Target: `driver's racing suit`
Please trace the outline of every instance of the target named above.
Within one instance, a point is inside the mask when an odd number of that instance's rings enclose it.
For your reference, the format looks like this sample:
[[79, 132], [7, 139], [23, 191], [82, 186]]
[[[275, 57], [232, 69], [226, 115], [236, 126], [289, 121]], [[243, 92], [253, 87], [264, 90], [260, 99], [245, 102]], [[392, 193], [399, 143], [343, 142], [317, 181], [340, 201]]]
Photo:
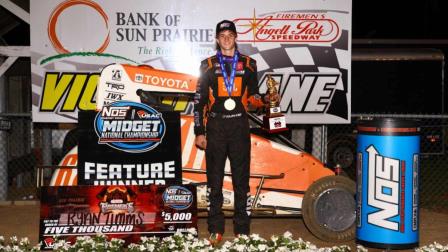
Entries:
[[[259, 93], [257, 75], [256, 61], [247, 56], [240, 54], [236, 67], [233, 89], [230, 96], [236, 103], [235, 109], [227, 110], [224, 105], [229, 95], [224, 83], [220, 63], [215, 55], [201, 62], [200, 75], [194, 100], [195, 135], [206, 135], [207, 142], [206, 155], [207, 192], [209, 205], [208, 222], [209, 233], [224, 233], [224, 215], [222, 210], [223, 200], [222, 188], [226, 159], [228, 158], [230, 162], [234, 195], [234, 234], [250, 234], [250, 210], [251, 206], [249, 185], [250, 163], [250, 152], [251, 146], [250, 139], [249, 124], [246, 112], [249, 105], [256, 107], [263, 106], [263, 98]], [[224, 57], [224, 63], [228, 74], [231, 70], [232, 57]]]

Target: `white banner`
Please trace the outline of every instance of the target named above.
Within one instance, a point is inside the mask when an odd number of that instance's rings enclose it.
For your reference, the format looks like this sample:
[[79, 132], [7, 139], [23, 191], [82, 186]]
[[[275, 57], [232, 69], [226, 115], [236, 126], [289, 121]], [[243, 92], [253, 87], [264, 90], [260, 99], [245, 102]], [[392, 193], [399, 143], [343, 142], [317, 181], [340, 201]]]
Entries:
[[[104, 66], [114, 63], [141, 65], [150, 65], [158, 69], [198, 75], [200, 60], [215, 54], [215, 25], [223, 19], [233, 20], [237, 25], [239, 51], [257, 60], [260, 91], [265, 92], [266, 74], [271, 74], [280, 84], [279, 91], [283, 98], [280, 105], [288, 123], [350, 123], [351, 13], [351, 0], [276, 0], [242, 1], [172, 0], [156, 1], [134, 0], [130, 1], [108, 0], [73, 0], [67, 1], [41, 0], [31, 2], [31, 45], [33, 122], [77, 122], [77, 110], [95, 109], [95, 94], [99, 73]], [[191, 104], [185, 103], [184, 107], [176, 106], [186, 113], [192, 112]]]

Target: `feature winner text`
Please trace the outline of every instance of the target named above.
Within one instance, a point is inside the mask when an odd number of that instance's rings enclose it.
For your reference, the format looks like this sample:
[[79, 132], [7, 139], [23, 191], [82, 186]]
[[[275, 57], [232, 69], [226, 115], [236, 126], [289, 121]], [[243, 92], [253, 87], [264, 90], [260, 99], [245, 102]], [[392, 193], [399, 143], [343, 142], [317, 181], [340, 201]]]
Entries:
[[167, 162], [136, 164], [110, 164], [102, 163], [84, 162], [83, 166], [84, 172], [84, 179], [94, 185], [147, 185], [151, 184], [164, 185], [166, 181], [164, 180], [175, 178], [175, 161], [165, 161]]

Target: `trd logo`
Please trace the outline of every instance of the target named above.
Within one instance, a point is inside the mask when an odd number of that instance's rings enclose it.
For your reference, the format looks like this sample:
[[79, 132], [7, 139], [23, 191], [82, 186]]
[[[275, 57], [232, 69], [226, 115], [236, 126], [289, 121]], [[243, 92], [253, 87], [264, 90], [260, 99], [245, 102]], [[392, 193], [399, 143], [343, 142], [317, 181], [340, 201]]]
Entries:
[[112, 93], [108, 93], [106, 98], [108, 99], [117, 100], [123, 100], [123, 98], [124, 94]]
[[262, 79], [260, 89], [261, 93], [266, 92], [266, 75], [270, 74], [276, 81], [280, 83], [278, 90], [282, 97], [280, 104], [280, 106], [283, 112], [294, 113], [325, 113], [331, 104], [333, 96], [336, 90], [340, 90], [344, 91], [340, 73], [286, 73], [282, 74], [276, 73], [265, 73]]
[[106, 83], [109, 88], [118, 90], [123, 89], [124, 89], [124, 84], [119, 84], [107, 82], [108, 83]]
[[371, 224], [395, 231], [399, 231], [399, 221], [392, 220], [392, 218], [398, 216], [400, 207], [399, 201], [400, 193], [399, 181], [400, 175], [400, 160], [382, 156], [378, 154], [378, 152], [372, 144], [366, 150], [368, 153], [368, 205], [379, 209], [378, 211], [367, 214], [367, 221]]

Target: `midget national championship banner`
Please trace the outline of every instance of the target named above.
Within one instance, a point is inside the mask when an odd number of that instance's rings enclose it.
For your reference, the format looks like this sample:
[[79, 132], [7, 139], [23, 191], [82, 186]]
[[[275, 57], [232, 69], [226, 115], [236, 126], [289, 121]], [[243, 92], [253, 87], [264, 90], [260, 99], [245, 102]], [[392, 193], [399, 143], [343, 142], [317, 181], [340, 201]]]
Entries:
[[58, 187], [42, 187], [39, 240], [43, 249], [52, 249], [55, 241], [55, 236], [73, 244], [78, 236], [93, 236], [99, 233], [105, 234], [109, 239], [114, 238], [124, 239], [126, 243], [138, 243], [141, 236], [167, 236], [179, 232], [186, 232], [190, 228], [197, 229], [196, 188], [190, 185], [178, 186], [160, 186], [153, 185], [149, 186], [80, 186]]
[[[215, 54], [215, 26], [220, 20], [227, 19], [235, 22], [238, 34], [237, 42], [239, 51], [257, 60], [260, 93], [266, 92], [267, 74], [271, 75], [280, 85], [278, 89], [282, 98], [280, 107], [289, 124], [304, 124], [349, 123], [351, 114], [350, 84], [351, 58], [351, 0], [302, 0], [218, 1], [196, 0], [156, 0], [152, 1], [138, 0], [127, 1], [113, 0], [42, 0], [30, 2], [31, 32], [32, 105], [34, 122], [78, 122], [78, 111], [95, 110], [96, 90], [100, 72], [106, 66], [112, 64], [149, 65], [157, 69], [182, 73], [198, 76], [200, 61]], [[192, 103], [178, 98], [170, 101], [179, 112], [192, 113]]]
[[165, 112], [161, 113], [151, 107], [141, 103], [125, 101], [119, 101], [103, 107], [100, 111], [86, 111], [80, 112], [80, 133], [78, 155], [78, 185], [147, 185], [154, 184], [161, 185], [182, 184], [181, 162], [180, 117], [179, 112]]

